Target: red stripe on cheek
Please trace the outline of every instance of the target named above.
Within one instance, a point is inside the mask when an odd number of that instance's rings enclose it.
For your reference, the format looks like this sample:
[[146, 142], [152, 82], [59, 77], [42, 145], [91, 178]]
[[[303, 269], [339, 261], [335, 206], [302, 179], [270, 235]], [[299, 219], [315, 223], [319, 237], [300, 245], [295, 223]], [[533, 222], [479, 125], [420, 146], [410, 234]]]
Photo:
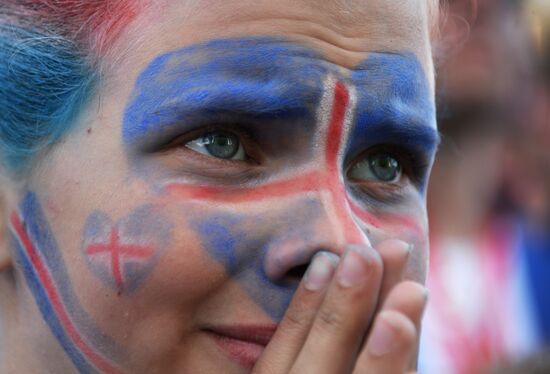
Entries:
[[348, 203], [353, 213], [363, 222], [367, 224], [372, 226], [377, 229], [381, 228], [381, 224], [379, 220], [373, 215], [359, 207], [354, 203], [348, 199]]
[[403, 229], [413, 232], [417, 237], [421, 237], [425, 235], [425, 231], [419, 223], [417, 218], [411, 216], [385, 213], [381, 215], [380, 219], [358, 206], [352, 202], [349, 203], [353, 212], [359, 219], [375, 228], [380, 229], [388, 228], [388, 230]]
[[36, 251], [21, 222], [17, 214], [13, 213], [11, 217], [11, 222], [22, 243], [29, 258], [35, 269], [38, 276], [59, 319], [65, 330], [74, 343], [91, 362], [95, 366], [104, 373], [109, 374], [123, 374], [113, 367], [88, 346], [82, 338], [72, 322], [65, 309], [55, 286], [39, 255]]
[[176, 198], [184, 200], [189, 199], [220, 201], [231, 203], [250, 202], [273, 198], [279, 198], [286, 197], [308, 192], [318, 192], [320, 189], [321, 174], [314, 171], [298, 177], [294, 179], [279, 181], [253, 188], [212, 187], [210, 186], [197, 186], [178, 183], [174, 183], [170, 184], [166, 187], [166, 191]]

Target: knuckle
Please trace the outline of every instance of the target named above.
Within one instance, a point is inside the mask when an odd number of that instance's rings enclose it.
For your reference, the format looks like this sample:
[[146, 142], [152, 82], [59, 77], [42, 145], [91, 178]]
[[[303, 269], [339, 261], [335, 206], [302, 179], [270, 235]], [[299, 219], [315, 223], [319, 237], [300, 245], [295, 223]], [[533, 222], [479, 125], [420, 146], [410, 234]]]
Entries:
[[310, 313], [297, 311], [293, 310], [289, 310], [285, 316], [285, 322], [289, 328], [298, 329], [304, 329], [308, 327], [310, 322], [314, 317]]
[[317, 322], [316, 324], [318, 328], [324, 331], [338, 331], [342, 330], [346, 323], [346, 318], [342, 314], [335, 310], [330, 308], [321, 308], [317, 315]]
[[402, 345], [410, 345], [415, 343], [417, 339], [417, 330], [413, 322], [403, 314], [396, 312], [393, 316], [393, 326], [396, 331], [397, 337]]
[[415, 343], [417, 339], [417, 332], [416, 328], [412, 322], [409, 319], [407, 324], [403, 326], [402, 333], [402, 339], [404, 343], [405, 344], [410, 345]]

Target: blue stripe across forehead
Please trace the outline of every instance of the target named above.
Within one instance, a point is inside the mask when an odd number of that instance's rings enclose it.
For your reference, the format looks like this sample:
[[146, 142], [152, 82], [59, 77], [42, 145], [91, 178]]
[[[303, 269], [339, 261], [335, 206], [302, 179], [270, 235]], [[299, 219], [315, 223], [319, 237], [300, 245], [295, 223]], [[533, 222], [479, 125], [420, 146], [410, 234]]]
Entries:
[[246, 38], [242, 39], [218, 40], [188, 47], [162, 55], [154, 60], [142, 73], [137, 80], [134, 92], [125, 113], [123, 129], [124, 143], [131, 143], [150, 133], [170, 131], [176, 125], [219, 115], [243, 115], [256, 118], [276, 118], [298, 117], [313, 113], [320, 99], [323, 79], [327, 73], [329, 64], [325, 62], [313, 64], [312, 61], [321, 61], [320, 55], [298, 44], [271, 38]]
[[154, 59], [140, 75], [124, 115], [123, 139], [126, 144], [151, 140], [146, 138], [153, 136], [156, 140], [181, 135], [182, 125], [188, 131], [204, 125], [226, 122], [240, 116], [255, 119], [311, 119], [315, 116], [322, 94], [324, 80], [329, 73], [355, 87], [358, 104], [355, 111], [354, 127], [349, 139], [348, 151], [381, 143], [407, 144], [427, 154], [434, 153], [438, 140], [435, 123], [435, 109], [427, 78], [421, 65], [413, 53], [373, 52], [366, 54], [366, 59], [351, 70], [346, 70], [328, 62], [317, 52], [293, 42], [267, 37], [250, 37], [237, 39], [215, 40], [169, 52]]
[[[414, 142], [426, 152], [431, 152], [437, 143], [437, 133], [433, 131], [436, 127], [435, 116], [435, 106], [424, 70], [414, 54], [410, 53], [397, 54], [393, 53], [370, 53], [368, 58], [355, 68], [351, 76], [352, 81], [356, 87], [358, 99], [354, 130], [349, 139], [369, 144], [362, 144], [367, 145], [391, 142]], [[368, 134], [368, 140], [363, 134]]]

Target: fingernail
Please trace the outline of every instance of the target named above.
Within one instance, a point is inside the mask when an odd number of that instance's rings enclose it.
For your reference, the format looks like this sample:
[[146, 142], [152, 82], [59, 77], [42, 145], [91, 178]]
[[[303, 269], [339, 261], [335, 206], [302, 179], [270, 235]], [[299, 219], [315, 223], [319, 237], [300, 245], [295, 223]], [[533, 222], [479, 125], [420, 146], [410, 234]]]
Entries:
[[414, 246], [412, 243], [408, 243], [404, 241], [400, 240], [396, 240], [397, 245], [401, 246], [403, 249], [403, 251], [407, 253], [407, 257], [411, 253], [414, 247]]
[[408, 257], [412, 251], [414, 247], [414, 245], [412, 244], [399, 239], [390, 239], [392, 240], [388, 240], [388, 245], [392, 245], [392, 246], [397, 248], [400, 250]]
[[340, 285], [347, 288], [357, 286], [365, 283], [369, 275], [369, 270], [372, 260], [372, 255], [369, 254], [367, 248], [362, 246], [350, 246], [345, 253], [342, 265], [338, 275], [338, 281]]
[[376, 356], [381, 356], [391, 352], [396, 348], [397, 342], [397, 335], [395, 330], [389, 321], [388, 315], [389, 311], [382, 311], [379, 315], [374, 327], [371, 337], [369, 340], [367, 348], [371, 355]]
[[304, 282], [305, 288], [311, 291], [319, 291], [327, 287], [337, 266], [339, 260], [338, 256], [332, 253], [323, 251], [316, 254], [313, 259], [306, 273]]

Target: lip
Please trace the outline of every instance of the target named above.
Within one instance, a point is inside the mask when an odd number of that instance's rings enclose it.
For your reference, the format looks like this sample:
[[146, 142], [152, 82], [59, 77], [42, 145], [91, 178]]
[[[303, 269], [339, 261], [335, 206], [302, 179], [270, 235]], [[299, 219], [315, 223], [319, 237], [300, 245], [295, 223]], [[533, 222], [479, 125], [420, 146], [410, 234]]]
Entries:
[[241, 325], [219, 326], [211, 326], [202, 330], [209, 335], [225, 355], [233, 361], [250, 370], [255, 364], [277, 329], [277, 325]]

